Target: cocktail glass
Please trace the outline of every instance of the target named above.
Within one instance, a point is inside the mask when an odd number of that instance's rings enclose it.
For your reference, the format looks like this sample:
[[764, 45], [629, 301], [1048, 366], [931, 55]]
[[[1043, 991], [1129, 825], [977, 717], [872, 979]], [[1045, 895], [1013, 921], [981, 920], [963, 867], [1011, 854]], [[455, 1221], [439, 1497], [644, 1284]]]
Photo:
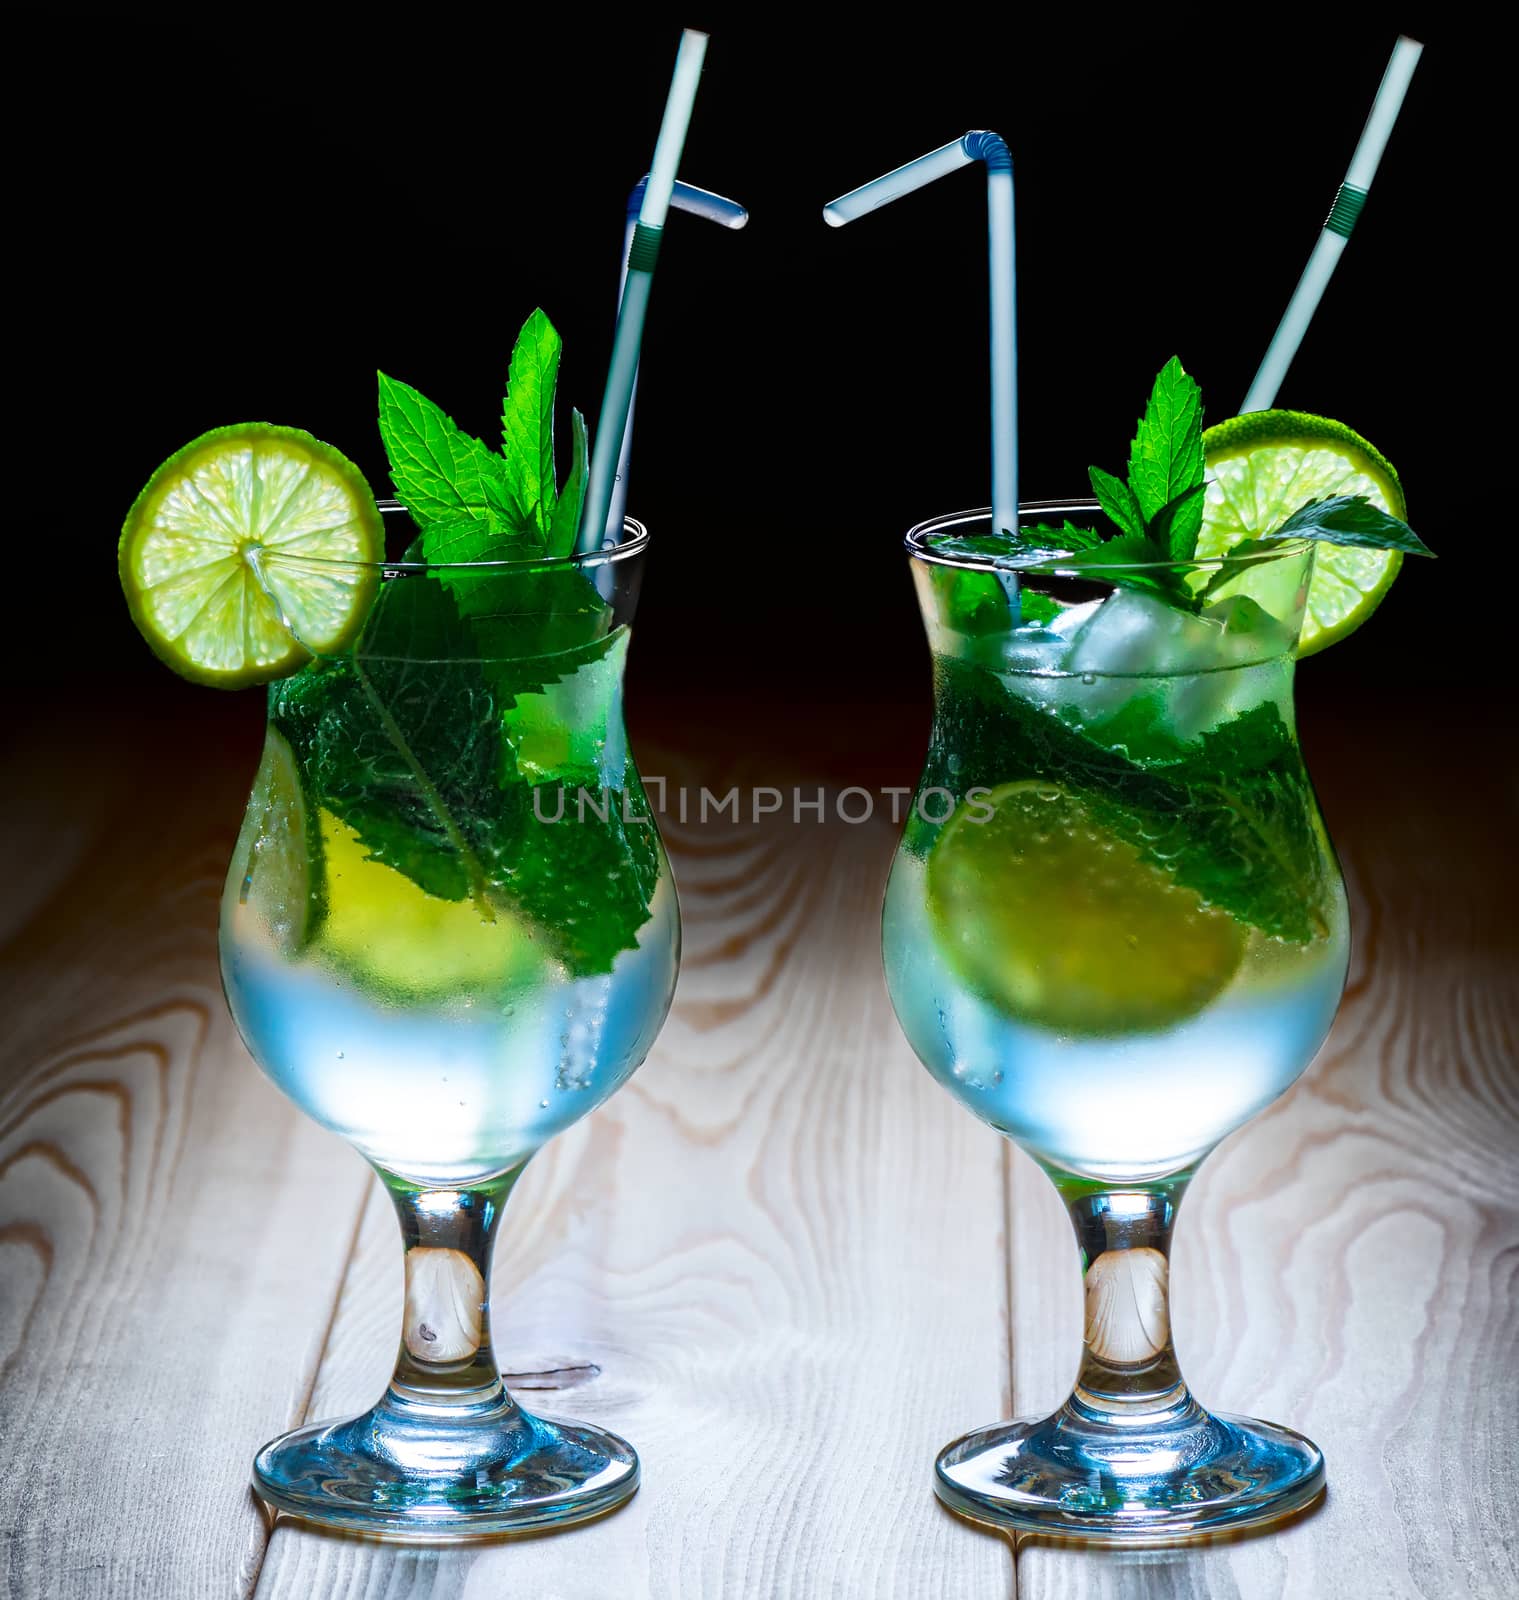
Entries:
[[[1073, 1394], [1053, 1416], [986, 1427], [953, 1442], [937, 1458], [936, 1493], [955, 1511], [998, 1525], [1105, 1541], [1151, 1541], [1274, 1519], [1314, 1499], [1325, 1481], [1320, 1450], [1285, 1427], [1204, 1411], [1185, 1385], [1172, 1344], [1167, 1292], [1172, 1229], [1178, 1205], [1200, 1163], [1219, 1141], [1279, 1096], [1305, 1069], [1330, 1029], [1347, 970], [1348, 934], [1344, 888], [1297, 748], [1292, 697], [1295, 649], [1314, 550], [1292, 541], [1238, 562], [1099, 569], [1060, 557], [991, 560], [990, 517], [971, 512], [913, 528], [906, 542], [934, 661], [935, 717], [927, 762], [889, 881], [884, 912], [884, 964], [895, 1013], [920, 1060], [963, 1105], [1025, 1149], [1052, 1179], [1074, 1222], [1085, 1278], [1085, 1341]], [[1025, 523], [1096, 514], [1096, 506], [1067, 502], [1022, 508]], [[1207, 597], [1197, 615], [1158, 597], [1173, 576]]]
[[[677, 971], [680, 925], [670, 869], [623, 731], [622, 677], [647, 534], [628, 519], [620, 543], [567, 559], [465, 566], [386, 564], [370, 620], [353, 649], [270, 686], [266, 749], [227, 880], [221, 926], [223, 982], [238, 1030], [263, 1069], [303, 1111], [353, 1144], [375, 1168], [397, 1207], [405, 1251], [405, 1316], [395, 1374], [379, 1403], [359, 1418], [306, 1425], [264, 1446], [253, 1464], [256, 1491], [273, 1506], [312, 1521], [394, 1537], [438, 1539], [572, 1522], [608, 1510], [636, 1491], [640, 1464], [630, 1444], [600, 1428], [531, 1416], [505, 1389], [491, 1345], [488, 1288], [492, 1247], [502, 1210], [530, 1158], [546, 1141], [603, 1102], [645, 1058], [668, 1010]], [[386, 504], [387, 530], [410, 519]]]

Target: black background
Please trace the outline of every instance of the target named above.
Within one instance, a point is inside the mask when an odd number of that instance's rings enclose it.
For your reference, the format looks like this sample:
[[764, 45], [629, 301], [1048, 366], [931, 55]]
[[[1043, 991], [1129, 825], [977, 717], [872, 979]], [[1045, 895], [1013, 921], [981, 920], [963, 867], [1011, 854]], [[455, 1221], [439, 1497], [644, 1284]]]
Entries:
[[194, 19], [57, 12], [30, 18], [11, 69], [33, 112], [12, 185], [23, 418], [11, 450], [12, 517], [41, 519], [24, 550], [57, 558], [10, 576], [12, 671], [40, 680], [162, 675], [127, 621], [114, 576], [114, 542], [132, 496], [163, 457], [209, 426], [257, 418], [308, 427], [386, 484], [375, 420], [375, 367], [410, 381], [479, 435], [493, 439], [510, 343], [526, 313], [541, 303], [566, 339], [560, 396], [595, 420], [611, 337], [624, 197], [651, 154], [681, 22], [714, 33], [681, 176], [744, 201], [753, 219], [741, 234], [672, 216], [647, 328], [630, 506], [654, 531], [632, 669], [633, 693], [711, 717], [808, 705], [923, 709], [929, 681], [899, 537], [914, 520], [988, 499], [985, 200], [978, 168], [840, 231], [823, 226], [825, 200], [974, 126], [996, 128], [1013, 148], [1017, 183], [1024, 496], [1081, 493], [1089, 460], [1119, 469], [1152, 375], [1174, 351], [1202, 383], [1210, 421], [1235, 411], [1318, 232], [1400, 29], [1428, 46], [1360, 224], [1280, 400], [1343, 419], [1375, 441], [1402, 471], [1413, 523], [1445, 559], [1410, 565], [1373, 625], [1302, 674], [1390, 696], [1472, 673], [1502, 630], [1462, 629], [1483, 564], [1505, 536], [1485, 488], [1473, 384], [1496, 355], [1481, 254], [1463, 246], [1481, 40], [1451, 8], [1390, 6], [1373, 15], [1292, 8], [1112, 20], [1073, 6], [1051, 21], [936, 6], [901, 24], [859, 16], [655, 12], [603, 21], [585, 13], [412, 8], [405, 22], [277, 9]]

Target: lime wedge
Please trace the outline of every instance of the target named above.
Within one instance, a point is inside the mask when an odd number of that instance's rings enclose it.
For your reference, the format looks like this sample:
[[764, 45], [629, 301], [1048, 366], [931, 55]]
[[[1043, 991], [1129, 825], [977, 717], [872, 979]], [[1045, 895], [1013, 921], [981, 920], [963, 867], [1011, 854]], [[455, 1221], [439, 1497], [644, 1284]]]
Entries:
[[[1273, 409], [1233, 418], [1203, 432], [1207, 477], [1203, 526], [1195, 549], [1199, 558], [1216, 557], [1243, 539], [1267, 536], [1305, 502], [1335, 495], [1362, 495], [1386, 512], [1403, 520], [1406, 510], [1397, 474], [1389, 462], [1366, 440], [1341, 423], [1307, 413]], [[1382, 600], [1402, 564], [1401, 552], [1318, 544], [1298, 655], [1311, 655], [1358, 628]]]
[[227, 886], [252, 913], [278, 949], [289, 957], [308, 944], [321, 922], [324, 909], [321, 841], [306, 801], [298, 767], [291, 745], [277, 729], [268, 727], [264, 749], [233, 856]]
[[984, 799], [992, 815], [971, 805], [955, 810], [927, 857], [927, 902], [940, 949], [965, 981], [986, 1000], [1021, 1021], [1064, 1033], [1110, 1036], [1165, 1028], [1196, 1014], [1230, 982], [1243, 955], [1245, 933], [1230, 916], [1207, 907], [1198, 895], [1098, 825], [1081, 799], [1045, 782], [1027, 781], [998, 786]]
[[524, 924], [504, 910], [486, 924], [470, 900], [448, 901], [428, 894], [404, 874], [372, 857], [356, 833], [324, 809], [318, 814], [327, 886], [325, 913], [317, 949], [321, 956], [370, 990], [399, 1003], [471, 998], [482, 992], [495, 998], [543, 972], [545, 956]]
[[343, 563], [377, 563], [383, 559], [383, 525], [372, 495], [360, 472], [344, 456], [301, 430], [264, 424], [245, 424], [213, 430], [187, 445], [157, 469], [127, 515], [119, 546], [119, 574], [134, 621], [158, 656], [181, 676], [208, 685], [232, 689], [288, 675], [314, 654], [334, 654], [350, 642], [362, 626], [378, 584], [378, 571]]

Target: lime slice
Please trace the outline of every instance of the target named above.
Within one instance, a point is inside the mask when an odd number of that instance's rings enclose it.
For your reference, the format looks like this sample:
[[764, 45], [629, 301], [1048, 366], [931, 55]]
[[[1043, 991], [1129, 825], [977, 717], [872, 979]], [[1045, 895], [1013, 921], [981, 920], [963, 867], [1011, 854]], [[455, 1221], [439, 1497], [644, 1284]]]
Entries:
[[[1397, 474], [1389, 462], [1366, 440], [1341, 423], [1307, 413], [1271, 409], [1238, 417], [1204, 431], [1203, 440], [1208, 478], [1203, 524], [1195, 552], [1201, 558], [1218, 556], [1243, 539], [1267, 536], [1307, 501], [1335, 495], [1362, 495], [1381, 509], [1403, 520], [1406, 510]], [[1318, 544], [1298, 654], [1306, 657], [1358, 628], [1382, 600], [1402, 564], [1401, 552]]]
[[321, 840], [311, 827], [312, 819], [291, 745], [277, 729], [269, 726], [261, 760], [234, 853], [228, 887], [251, 912], [281, 952], [291, 956], [309, 943], [323, 916]]
[[371, 990], [400, 1003], [417, 1000], [468, 999], [482, 992], [494, 998], [544, 970], [545, 954], [521, 921], [501, 910], [493, 922], [484, 922], [472, 900], [451, 901], [431, 896], [404, 874], [371, 857], [356, 832], [325, 810], [319, 813], [327, 892], [319, 943], [320, 955]]
[[1029, 780], [997, 787], [986, 798], [990, 817], [973, 803], [953, 813], [927, 858], [927, 901], [941, 950], [966, 982], [993, 1005], [1024, 1022], [1065, 1033], [1108, 1036], [1164, 1028], [1196, 1014], [1228, 984], [1243, 957], [1244, 932], [1230, 916], [1207, 907], [1199, 896], [1097, 824], [1081, 799], [1049, 784]]
[[155, 653], [182, 677], [218, 687], [237, 688], [287, 675], [314, 654], [334, 654], [350, 642], [364, 622], [379, 581], [376, 570], [332, 563], [377, 563], [383, 559], [383, 525], [372, 495], [359, 470], [339, 453], [301, 430], [264, 424], [245, 424], [213, 430], [187, 445], [157, 470], [127, 515], [119, 546], [119, 573], [133, 618]]

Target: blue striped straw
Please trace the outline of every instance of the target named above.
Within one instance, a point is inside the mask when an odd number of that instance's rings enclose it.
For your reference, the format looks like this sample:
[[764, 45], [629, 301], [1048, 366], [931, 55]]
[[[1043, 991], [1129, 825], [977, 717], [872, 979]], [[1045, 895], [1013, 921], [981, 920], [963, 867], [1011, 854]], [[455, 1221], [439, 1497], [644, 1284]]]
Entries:
[[979, 129], [834, 200], [824, 208], [824, 219], [838, 227], [974, 162], [984, 162], [987, 172], [991, 343], [992, 527], [1016, 533], [1018, 527], [1017, 414], [1014, 196], [1012, 160], [1006, 143], [995, 133]]
[[[670, 202], [671, 207], [736, 230], [745, 227], [749, 218], [747, 210], [736, 202], [710, 191], [678, 181], [674, 184]], [[637, 369], [636, 365], [603, 543], [615, 543], [620, 539], [626, 510], [627, 486], [637, 389]], [[648, 177], [647, 173], [629, 193], [619, 289], [619, 307], [627, 281], [628, 267]]]
[[1241, 407], [1242, 414], [1271, 408], [1363, 207], [1424, 45], [1403, 35], [1396, 44], [1348, 170], [1301, 277]]
[[598, 548], [604, 536], [634, 384], [653, 273], [698, 85], [708, 38], [707, 34], [686, 28], [682, 34], [674, 72], [634, 232], [607, 381], [592, 450], [588, 485], [575, 547], [577, 555]]

